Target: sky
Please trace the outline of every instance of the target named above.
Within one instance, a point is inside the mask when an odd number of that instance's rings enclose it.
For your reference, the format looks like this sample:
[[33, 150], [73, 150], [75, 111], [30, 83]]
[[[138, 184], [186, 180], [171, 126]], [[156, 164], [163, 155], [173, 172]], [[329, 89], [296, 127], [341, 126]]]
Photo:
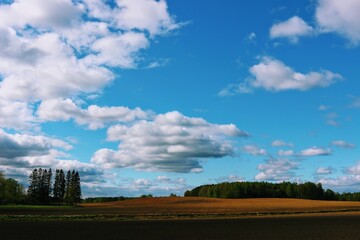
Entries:
[[0, 0], [0, 171], [28, 186], [28, 176], [34, 168], [77, 169], [81, 175], [83, 197], [102, 196], [138, 196], [144, 194], [163, 196], [171, 194], [183, 195], [185, 191], [199, 185], [238, 181], [301, 182], [311, 181], [340, 192], [360, 190], [360, 63], [360, 2], [356, 0], [280, 0], [224, 1], [126, 0]]

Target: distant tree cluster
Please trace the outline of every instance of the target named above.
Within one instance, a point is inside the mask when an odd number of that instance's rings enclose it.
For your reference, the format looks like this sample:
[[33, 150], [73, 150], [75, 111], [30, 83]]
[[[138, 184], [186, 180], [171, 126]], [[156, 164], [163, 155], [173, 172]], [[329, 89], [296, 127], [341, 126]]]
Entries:
[[24, 187], [19, 183], [15, 180], [11, 178], [5, 178], [4, 174], [0, 171], [0, 204], [12, 204], [25, 203], [26, 198], [25, 193]]
[[78, 172], [74, 170], [71, 171], [69, 170], [66, 175], [62, 169], [57, 169], [55, 172], [55, 177], [54, 184], [52, 184], [52, 170], [50, 169], [48, 170], [40, 168], [33, 170], [29, 177], [29, 185], [27, 195], [29, 203], [33, 204], [37, 204], [46, 205], [52, 203], [60, 205], [63, 204], [73, 205], [81, 201], [81, 195], [80, 176]]
[[184, 194], [185, 197], [201, 197], [224, 198], [296, 198], [303, 199], [326, 200], [360, 201], [360, 193], [344, 193], [340, 194], [328, 189], [325, 191], [322, 187], [321, 183], [316, 184], [311, 182], [300, 183], [302, 184], [287, 182], [278, 183], [258, 182], [226, 182], [222, 183], [209, 185], [203, 185], [187, 191]]
[[122, 201], [126, 199], [130, 199], [122, 196], [119, 197], [95, 197], [87, 198], [81, 201], [84, 203], [98, 203], [109, 202], [118, 201]]

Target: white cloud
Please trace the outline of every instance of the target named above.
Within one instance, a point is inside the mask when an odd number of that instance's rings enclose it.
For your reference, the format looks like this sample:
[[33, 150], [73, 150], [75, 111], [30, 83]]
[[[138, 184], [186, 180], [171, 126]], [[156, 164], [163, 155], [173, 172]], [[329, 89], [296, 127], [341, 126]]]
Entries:
[[322, 156], [331, 155], [332, 153], [331, 149], [327, 148], [316, 147], [312, 147], [303, 150], [299, 152], [298, 153], [293, 150], [284, 150], [282, 149], [278, 151], [278, 156], [287, 157], [292, 157], [290, 156], [297, 157], [305, 157]]
[[299, 37], [311, 35], [314, 31], [314, 29], [310, 26], [302, 19], [297, 16], [295, 16], [283, 22], [276, 24], [273, 25], [270, 30], [270, 37], [273, 38], [288, 38], [291, 42], [296, 43], [297, 43]]
[[0, 129], [2, 128], [6, 128], [20, 130], [31, 128], [36, 128], [35, 118], [33, 116], [33, 111], [29, 105], [25, 102], [17, 101], [10, 101], [4, 100], [0, 98]]
[[255, 156], [264, 156], [268, 155], [267, 151], [264, 149], [257, 147], [259, 146], [253, 145], [246, 145], [242, 147], [242, 149], [245, 153]]
[[87, 166], [87, 163], [83, 163], [73, 160], [57, 160], [58, 157], [61, 158], [69, 155], [65, 152], [70, 150], [74, 147], [67, 142], [54, 138], [50, 138], [45, 136], [39, 135], [20, 134], [18, 133], [14, 134], [8, 133], [0, 129], [0, 165], [17, 166], [17, 164], [24, 166], [34, 167], [38, 166], [42, 167], [55, 166], [60, 166], [66, 169], [69, 169], [78, 166]]
[[80, 174], [83, 182], [98, 182], [102, 181], [104, 171], [101, 167], [94, 164], [85, 163], [75, 160], [71, 160], [63, 159], [69, 157], [67, 151], [72, 149], [74, 147], [66, 142], [61, 140], [40, 135], [16, 134], [7, 133], [0, 129], [0, 171], [4, 171], [9, 177], [13, 177], [19, 180], [26, 186], [28, 182], [29, 173], [35, 168], [47, 168], [69, 170], [76, 169]]
[[278, 151], [278, 156], [284, 156], [282, 157], [287, 156], [292, 156], [296, 155], [294, 151], [295, 150], [282, 150], [282, 149]]
[[334, 112], [331, 112], [327, 114], [326, 117], [326, 123], [327, 125], [336, 127], [340, 126], [340, 124], [337, 119], [338, 119], [338, 115]]
[[253, 76], [249, 83], [251, 87], [258, 88], [263, 88], [269, 91], [273, 91], [275, 92], [289, 90], [298, 90], [305, 91], [317, 87], [327, 87], [336, 82], [336, 80], [341, 79], [341, 76], [326, 70], [322, 70], [319, 72], [310, 72], [305, 74], [298, 72], [296, 72], [291, 68], [279, 60], [268, 57], [264, 57], [260, 63], [251, 67], [250, 72]]
[[327, 175], [332, 174], [334, 170], [332, 169], [334, 168], [328, 167], [320, 167], [316, 170], [316, 174], [321, 175]]
[[121, 28], [128, 29], [132, 29], [147, 30], [151, 35], [162, 34], [180, 27], [168, 13], [167, 4], [165, 0], [156, 1], [142, 0], [116, 0], [119, 7], [119, 12], [116, 16], [116, 24]]
[[249, 87], [247, 83], [240, 83], [238, 84], [231, 84], [229, 85], [225, 88], [221, 90], [218, 94], [219, 97], [234, 96], [232, 95], [241, 94], [248, 94], [253, 92], [253, 90]]
[[147, 48], [149, 45], [149, 41], [143, 33], [128, 32], [120, 35], [112, 35], [104, 37], [94, 42], [91, 48], [94, 52], [94, 53], [87, 56], [84, 60], [84, 62], [90, 65], [106, 65], [112, 67], [131, 68], [135, 68], [138, 61], [137, 53], [141, 50]]
[[[41, 0], [17, 0], [4, 2], [0, 6], [0, 113], [4, 113], [0, 122], [0, 127], [19, 129], [32, 128], [39, 125], [33, 123], [33, 114], [40, 102], [55, 99], [74, 98], [81, 94], [86, 100], [86, 95], [92, 95], [101, 93], [102, 89], [115, 79], [115, 72], [117, 68], [136, 68], [144, 59], [141, 55], [143, 50], [148, 48], [151, 42], [156, 35], [167, 33], [181, 26], [168, 11], [167, 4], [165, 0], [119, 0], [111, 3], [101, 0], [49, 0], [45, 2]], [[13, 112], [19, 111], [21, 118]], [[6, 104], [6, 109], [1, 107]], [[104, 112], [106, 108], [100, 108]]]
[[344, 175], [339, 176], [334, 178], [321, 178], [320, 177], [319, 182], [334, 189], [334, 188], [338, 189], [342, 191], [346, 190], [347, 191], [359, 191], [360, 181], [360, 162], [357, 163], [357, 164], [353, 166], [348, 168], [344, 171]]
[[332, 152], [331, 149], [327, 148], [315, 147], [310, 147], [312, 148], [305, 149], [301, 151], [299, 155], [302, 156], [306, 157], [317, 156], [322, 156], [331, 155]]
[[357, 0], [345, 0], [341, 1], [335, 0], [317, 0], [316, 12], [314, 17], [316, 22], [316, 27], [313, 27], [307, 24], [304, 20], [297, 16], [295, 16], [286, 21], [272, 26], [270, 30], [270, 38], [278, 38], [280, 37], [287, 38], [294, 43], [298, 42], [299, 37], [306, 36], [313, 34], [336, 33], [347, 39], [352, 45], [357, 46], [360, 42], [360, 17], [358, 13], [360, 10], [360, 2]]
[[229, 96], [241, 93], [250, 93], [256, 88], [261, 88], [269, 91], [276, 92], [292, 90], [306, 91], [318, 87], [327, 87], [342, 79], [341, 75], [324, 70], [317, 72], [302, 73], [294, 71], [293, 69], [282, 62], [276, 59], [269, 57], [263, 57], [259, 63], [251, 67], [249, 70], [252, 76], [247, 79], [246, 81], [239, 84], [232, 84], [219, 92], [218, 96]]
[[41, 120], [48, 121], [67, 121], [71, 119], [75, 119], [73, 120], [80, 125], [87, 125], [89, 129], [95, 130], [96, 129], [105, 127], [106, 124], [112, 123], [127, 122], [131, 122], [140, 119], [147, 119], [152, 116], [152, 112], [148, 111], [144, 111], [139, 108], [131, 109], [122, 106], [118, 107], [100, 107], [96, 105], [91, 105], [86, 108], [88, 109], [83, 109], [78, 106], [70, 99], [52, 99], [43, 101], [38, 108], [37, 114]]
[[[214, 181], [218, 183], [225, 182], [241, 182], [245, 181], [245, 178], [241, 176], [239, 176], [235, 174], [233, 174], [223, 177], [221, 177], [213, 179], [214, 180], [216, 180]], [[211, 178], [210, 180], [212, 180]]]
[[10, 134], [0, 129], [0, 158], [8, 159], [12, 159], [20, 157], [31, 156], [40, 156], [48, 154], [50, 150], [54, 148], [58, 148], [68, 150], [69, 150], [73, 147], [71, 145], [61, 140], [50, 138], [43, 136], [35, 136], [23, 134]]
[[0, 73], [5, 77], [0, 83], [0, 95], [3, 99], [33, 102], [50, 98], [63, 97], [72, 96], [79, 93], [87, 93], [96, 92], [111, 81], [114, 77], [111, 71], [101, 66], [91, 65], [86, 65], [82, 59], [77, 59], [71, 47], [62, 42], [59, 35], [55, 33], [45, 33], [30, 39], [23, 37], [17, 36], [13, 30], [0, 30], [5, 41], [0, 41], [1, 48], [0, 53]]
[[4, 27], [13, 26], [19, 28], [23, 28], [28, 25], [45, 31], [51, 29], [71, 27], [74, 21], [79, 21], [82, 13], [83, 13], [83, 9], [81, 5], [76, 5], [70, 0], [53, 0], [49, 1], [35, 0], [17, 0], [9, 5], [7, 4], [0, 6], [0, 26], [6, 26]]
[[342, 148], [351, 149], [355, 147], [355, 144], [349, 143], [345, 141], [341, 140], [335, 140], [331, 142], [332, 147], [333, 146], [336, 146]]
[[119, 150], [103, 149], [98, 150], [90, 160], [94, 163], [107, 168], [115, 168], [131, 167], [138, 170], [153, 171], [178, 172], [199, 172], [203, 170], [198, 159], [207, 158], [218, 158], [234, 154], [234, 148], [226, 139], [230, 137], [240, 137], [247, 136], [247, 133], [240, 130], [233, 124], [225, 125], [212, 124], [200, 118], [193, 118], [187, 117], [178, 112], [167, 112], [169, 113], [157, 115], [153, 121], [139, 121], [131, 126], [117, 125], [113, 126], [108, 129], [108, 141], [121, 141], [119, 145]]
[[352, 44], [357, 45], [360, 43], [360, 2], [357, 0], [344, 0], [340, 1], [336, 0], [318, 0], [318, 5], [316, 11], [316, 20], [321, 32], [334, 32], [339, 34], [343, 36], [349, 40]]
[[[175, 179], [167, 177], [165, 182], [162, 178], [157, 177], [156, 179], [147, 179], [143, 178], [130, 180], [126, 182], [123, 186], [120, 186], [121, 189], [131, 192], [131, 194], [135, 194], [139, 195], [144, 194], [148, 194], [150, 193], [156, 196], [169, 196], [172, 192], [178, 195], [182, 195], [189, 187], [186, 182], [186, 180], [182, 178], [177, 178]], [[161, 176], [164, 177], [166, 176]]]
[[321, 105], [320, 105], [318, 109], [320, 111], [325, 111], [331, 108], [329, 107], [331, 106]]
[[285, 142], [282, 140], [274, 140], [271, 145], [274, 147], [294, 147], [294, 144], [289, 142]]
[[267, 160], [265, 164], [261, 164], [256, 168], [260, 171], [255, 177], [255, 179], [259, 181], [287, 181], [293, 178], [295, 173], [292, 171], [297, 169], [298, 163], [287, 159], [269, 159], [271, 160]]
[[108, 5], [102, 0], [84, 0], [85, 3], [89, 11], [89, 16], [100, 19], [113, 25], [121, 29], [146, 31], [152, 36], [166, 33], [172, 30], [179, 28], [181, 24], [175, 22], [174, 17], [169, 14], [166, 1], [162, 0], [158, 1], [150, 0], [116, 0], [116, 6], [114, 9]]

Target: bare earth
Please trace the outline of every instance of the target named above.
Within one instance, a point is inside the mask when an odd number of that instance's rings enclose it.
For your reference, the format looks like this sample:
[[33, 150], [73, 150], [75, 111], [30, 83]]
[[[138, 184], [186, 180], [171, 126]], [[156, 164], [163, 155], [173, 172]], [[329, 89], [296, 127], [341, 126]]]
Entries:
[[253, 213], [270, 213], [274, 214], [279, 213], [300, 213], [329, 212], [360, 211], [360, 202], [330, 201], [305, 200], [299, 199], [285, 199], [269, 198], [247, 199], [226, 199], [204, 198], [191, 197], [189, 198], [147, 198], [105, 203], [100, 203], [82, 204], [89, 212], [100, 212], [118, 214], [198, 214], [202, 215], [211, 214], [223, 214], [225, 215]]
[[82, 207], [72, 208], [42, 208], [38, 209], [22, 208], [0, 208], [0, 239], [12, 240], [27, 239], [38, 239], [50, 236], [52, 240], [62, 240], [67, 238], [92, 240], [103, 239], [125, 239], [134, 240], [138, 239], [157, 240], [161, 239], [184, 240], [198, 239], [211, 240], [239, 239], [258, 240], [278, 240], [285, 239], [297, 240], [312, 239], [321, 240], [360, 239], [360, 202], [320, 201], [292, 199], [220, 199], [198, 198], [145, 198], [97, 204], [82, 204]]

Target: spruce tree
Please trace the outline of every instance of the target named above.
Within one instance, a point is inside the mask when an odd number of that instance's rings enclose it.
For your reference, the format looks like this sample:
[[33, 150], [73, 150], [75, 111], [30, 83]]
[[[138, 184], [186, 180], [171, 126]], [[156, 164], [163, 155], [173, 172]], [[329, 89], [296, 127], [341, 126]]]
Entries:
[[65, 186], [65, 201], [67, 204], [71, 204], [70, 203], [71, 197], [70, 199], [71, 191], [71, 172], [72, 171], [68, 170], [66, 175]]
[[53, 187], [53, 191], [54, 201], [56, 204], [60, 204], [60, 170], [58, 169], [56, 169], [55, 174], [55, 178]]
[[27, 192], [28, 198], [31, 203], [37, 203], [39, 199], [39, 195], [40, 193], [39, 189], [40, 189], [39, 183], [38, 170], [36, 169], [35, 168], [31, 174], [30, 173], [29, 180], [29, 186]]
[[65, 175], [64, 171], [61, 169], [59, 173], [59, 195], [60, 203], [63, 203], [65, 196], [65, 190], [66, 186]]
[[81, 191], [80, 180], [80, 176], [78, 172], [76, 171], [74, 178], [74, 197], [75, 203], [80, 203], [81, 199], [81, 194], [82, 196]]

